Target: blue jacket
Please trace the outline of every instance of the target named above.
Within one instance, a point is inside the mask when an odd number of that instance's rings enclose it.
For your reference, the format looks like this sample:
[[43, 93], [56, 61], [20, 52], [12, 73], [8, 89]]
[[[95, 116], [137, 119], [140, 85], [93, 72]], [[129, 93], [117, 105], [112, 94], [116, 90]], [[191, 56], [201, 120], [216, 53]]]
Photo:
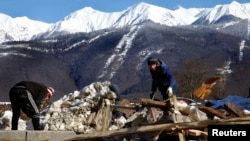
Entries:
[[174, 77], [172, 72], [168, 66], [160, 61], [159, 59], [159, 67], [158, 65], [155, 71], [150, 70], [153, 81], [152, 84], [151, 91], [154, 92], [158, 89], [157, 88], [162, 92], [166, 92], [168, 88], [168, 87], [172, 87], [173, 91], [173, 93], [175, 93], [178, 87], [178, 84]]

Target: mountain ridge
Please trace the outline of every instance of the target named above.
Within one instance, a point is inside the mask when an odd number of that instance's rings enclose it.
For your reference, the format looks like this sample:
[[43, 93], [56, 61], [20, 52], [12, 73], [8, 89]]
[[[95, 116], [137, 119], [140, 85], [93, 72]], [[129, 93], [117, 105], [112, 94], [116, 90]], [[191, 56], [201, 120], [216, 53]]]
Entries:
[[[54, 87], [57, 93], [53, 99], [57, 99], [64, 95], [69, 93], [76, 89], [80, 89], [93, 82], [107, 80], [119, 86], [122, 97], [137, 99], [141, 97], [147, 97], [150, 89], [151, 78], [147, 67], [146, 60], [149, 56], [153, 56], [158, 57], [170, 66], [176, 75], [178, 82], [180, 83], [179, 96], [187, 96], [207, 77], [220, 74], [216, 69], [220, 67], [227, 61], [231, 62], [229, 68], [231, 72], [225, 75], [227, 78], [225, 84], [221, 84], [226, 90], [220, 95], [211, 95], [217, 98], [222, 98], [224, 94], [247, 95], [248, 84], [250, 57], [250, 50], [246, 47], [250, 45], [249, 41], [233, 35], [222, 33], [213, 28], [192, 26], [184, 27], [174, 27], [161, 25], [150, 21], [141, 25], [137, 25], [114, 29], [108, 29], [87, 33], [79, 33], [68, 35], [63, 35], [55, 39], [54, 42], [42, 40], [11, 42], [1, 45], [0, 50], [0, 75], [0, 83], [5, 85], [0, 86], [2, 93], [1, 98], [7, 100], [8, 91], [13, 84], [21, 80], [32, 80], [41, 82]], [[186, 81], [195, 81], [190, 84]], [[194, 78], [190, 78], [193, 74]], [[241, 43], [244, 46], [240, 47]]]
[[[180, 7], [175, 10], [171, 10], [158, 6], [153, 5], [143, 2], [137, 4], [129, 7], [127, 9], [117, 12], [102, 12], [94, 9], [90, 7], [85, 7], [76, 11], [71, 13], [63, 19], [55, 23], [46, 23], [39, 21], [29, 20], [31, 24], [22, 24], [23, 20], [21, 21], [15, 21], [21, 18], [12, 18], [8, 16], [8, 20], [15, 25], [15, 31], [13, 28], [8, 22], [0, 21], [0, 43], [8, 41], [26, 41], [41, 38], [52, 38], [62, 34], [70, 34], [80, 32], [92, 32], [98, 30], [109, 28], [120, 28], [125, 26], [132, 25], [140, 24], [149, 20], [158, 23], [169, 26], [178, 26], [189, 25], [193, 23], [198, 24], [215, 24], [216, 19], [208, 20], [215, 16], [210, 13], [218, 13], [222, 14], [226, 16], [220, 9], [230, 9], [235, 12], [230, 15], [243, 19], [247, 18], [249, 20], [250, 7], [250, 3], [242, 4], [234, 1], [229, 4], [222, 5], [218, 5], [213, 8], [191, 8], [187, 9]], [[218, 14], [217, 18], [223, 17]], [[1, 14], [2, 18], [4, 14]]]
[[[208, 77], [215, 75], [224, 75], [225, 81], [219, 83], [213, 95], [211, 95], [213, 99], [219, 99], [227, 95], [236, 95], [247, 96], [249, 86], [248, 77], [249, 77], [250, 61], [249, 39], [250, 25], [248, 19], [242, 19], [233, 15], [223, 15], [210, 24], [206, 24], [207, 18], [199, 19], [200, 23], [194, 24], [171, 26], [173, 25], [165, 25], [159, 22], [165, 20], [164, 17], [172, 17], [167, 23], [171, 23], [175, 17], [174, 15], [179, 15], [183, 9], [180, 7], [175, 12], [167, 10], [166, 15], [155, 16], [156, 19], [160, 19], [157, 23], [147, 17], [151, 14], [143, 14], [147, 11], [151, 11], [146, 7], [151, 5], [147, 5], [135, 5], [123, 11], [122, 15], [118, 12], [112, 13], [120, 15], [113, 19], [109, 16], [110, 22], [108, 28], [98, 29], [92, 25], [90, 21], [89, 26], [96, 30], [89, 32], [72, 32], [68, 30], [53, 30], [55, 25], [50, 25], [50, 32], [40, 34], [30, 40], [16, 40], [10, 33], [0, 34], [2, 38], [8, 37], [8, 42], [3, 42], [0, 46], [0, 87], [2, 100], [8, 100], [8, 92], [12, 85], [18, 81], [23, 80], [29, 80], [38, 81], [54, 87], [57, 93], [53, 98], [54, 100], [77, 89], [80, 89], [93, 82], [109, 80], [120, 87], [121, 95], [131, 99], [137, 99], [141, 97], [147, 97], [150, 90], [151, 78], [147, 66], [146, 61], [149, 56], [153, 56], [158, 57], [169, 65], [173, 70], [180, 85], [178, 96], [191, 97], [192, 92], [204, 80]], [[17, 34], [22, 28], [29, 31], [26, 27], [22, 27], [15, 33], [21, 37], [27, 37], [24, 31]], [[83, 9], [98, 15], [99, 11], [90, 8]], [[68, 18], [74, 21], [77, 16], [83, 17], [77, 14]], [[129, 9], [142, 12], [143, 13], [137, 15]], [[93, 16], [87, 18], [94, 18], [93, 21], [102, 21]], [[55, 23], [58, 25], [64, 25], [63, 21]], [[199, 10], [203, 11], [204, 9], [188, 9], [193, 11]], [[228, 5], [222, 5], [221, 7], [228, 7]], [[145, 8], [137, 8], [141, 6]], [[110, 14], [102, 12], [102, 14]]]

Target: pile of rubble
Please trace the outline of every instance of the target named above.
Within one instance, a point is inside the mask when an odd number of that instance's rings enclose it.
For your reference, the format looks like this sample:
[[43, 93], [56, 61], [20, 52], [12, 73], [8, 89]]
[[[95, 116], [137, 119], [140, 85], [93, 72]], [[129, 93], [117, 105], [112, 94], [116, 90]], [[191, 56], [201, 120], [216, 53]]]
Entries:
[[[72, 130], [85, 133], [90, 133], [96, 131], [117, 130], [125, 127], [125, 125], [134, 121], [133, 125], [137, 124], [151, 124], [161, 119], [164, 115], [164, 111], [157, 109], [150, 108], [151, 112], [154, 111], [154, 118], [149, 113], [149, 108], [141, 105], [141, 104], [129, 106], [127, 105], [118, 105], [118, 96], [115, 92], [110, 89], [113, 85], [108, 81], [103, 82], [96, 82], [89, 85], [85, 87], [79, 91], [74, 91], [74, 92], [64, 96], [50, 105], [41, 112], [42, 123], [43, 123], [45, 127], [44, 130], [65, 131]], [[183, 116], [183, 121], [195, 121], [207, 119], [206, 114], [199, 110], [194, 106], [189, 106], [186, 102], [181, 101], [177, 104], [181, 111], [183, 111], [191, 113], [189, 117], [187, 116]], [[29, 120], [25, 121], [20, 118], [20, 130], [32, 130], [32, 126]], [[4, 119], [9, 119], [6, 121], [10, 122], [11, 118], [11, 111], [5, 111], [2, 115], [1, 119], [2, 123]], [[126, 109], [131, 109], [134, 113], [130, 115], [126, 115], [120, 111], [116, 109]], [[8, 123], [6, 129], [9, 130], [10, 124], [12, 123]], [[25, 128], [24, 123], [27, 122], [27, 126]], [[141, 123], [137, 122], [141, 120]]]
[[[249, 112], [236, 111], [237, 107], [229, 103], [225, 105], [229, 112], [222, 112], [209, 107], [202, 106], [195, 103], [188, 103], [183, 100], [176, 100], [173, 107], [169, 107], [168, 102], [157, 101], [149, 99], [141, 99], [141, 103], [133, 104], [129, 103], [120, 105], [119, 96], [113, 86], [108, 80], [104, 82], [96, 82], [89, 85], [78, 91], [74, 91], [74, 92], [64, 96], [58, 100], [52, 103], [41, 112], [42, 122], [44, 126], [44, 130], [53, 131], [74, 131], [78, 134], [83, 134], [94, 133], [100, 131], [116, 131], [123, 128], [139, 127], [140, 126], [155, 125], [170, 123], [186, 123], [218, 119], [227, 119], [228, 113], [232, 115], [240, 117], [246, 116]], [[10, 130], [12, 111], [7, 110], [2, 113], [0, 120], [0, 126], [2, 130]], [[30, 120], [19, 119], [19, 130], [33, 130], [33, 128]], [[145, 128], [143, 131], [150, 132], [158, 131], [158, 128], [150, 129]], [[121, 109], [130, 110], [130, 115], [123, 113]]]
[[97, 130], [97, 131], [106, 130], [111, 130], [111, 128], [115, 128], [116, 129], [121, 128], [124, 124], [121, 119], [115, 119], [112, 121], [113, 125], [111, 126], [110, 125], [112, 117], [112, 105], [115, 105], [116, 101], [118, 97], [116, 93], [110, 89], [111, 83], [107, 81], [102, 83], [100, 82], [93, 83], [88, 86], [84, 87], [82, 90], [73, 92], [54, 102], [46, 109], [43, 111], [42, 116], [44, 113], [44, 119], [43, 121], [46, 125], [44, 130], [59, 130], [63, 131], [72, 130], [85, 133], [90, 133]]

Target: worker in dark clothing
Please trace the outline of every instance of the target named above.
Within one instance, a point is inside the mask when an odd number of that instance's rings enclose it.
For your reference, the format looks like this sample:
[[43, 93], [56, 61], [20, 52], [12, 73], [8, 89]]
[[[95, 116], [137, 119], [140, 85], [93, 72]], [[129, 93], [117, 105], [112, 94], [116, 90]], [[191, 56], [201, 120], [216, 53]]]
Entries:
[[47, 87], [43, 84], [41, 84], [36, 82], [26, 81], [21, 81], [13, 86], [10, 90], [9, 95], [10, 100], [12, 107], [13, 116], [12, 117], [12, 125], [11, 129], [14, 130], [18, 130], [18, 122], [20, 115], [21, 110], [30, 118], [32, 118], [32, 122], [34, 130], [43, 130], [42, 124], [41, 126], [40, 123], [40, 110], [42, 103], [50, 99], [54, 92], [54, 89], [51, 87]]
[[155, 91], [156, 91], [158, 87], [159, 92], [160, 91], [164, 101], [165, 100], [166, 100], [176, 93], [178, 86], [178, 84], [174, 77], [172, 72], [169, 67], [160, 60], [156, 58], [152, 57], [149, 57], [147, 62], [151, 73], [152, 79], [152, 85], [151, 89], [150, 98], [153, 99]]

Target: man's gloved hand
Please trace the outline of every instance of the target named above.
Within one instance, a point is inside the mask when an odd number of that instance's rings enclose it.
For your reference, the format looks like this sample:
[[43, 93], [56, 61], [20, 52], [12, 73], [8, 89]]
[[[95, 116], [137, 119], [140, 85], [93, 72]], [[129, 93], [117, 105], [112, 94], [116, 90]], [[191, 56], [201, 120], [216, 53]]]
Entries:
[[150, 95], [150, 99], [153, 99], [154, 97], [154, 92], [151, 92]]
[[172, 87], [170, 87], [167, 89], [167, 93], [169, 98], [173, 96], [173, 92]]
[[168, 91], [166, 92], [168, 96], [169, 100], [168, 102], [167, 100], [167, 105], [171, 108], [175, 107], [174, 106], [174, 103], [173, 94], [174, 96], [173, 92], [172, 87], [170, 87], [166, 90]]

